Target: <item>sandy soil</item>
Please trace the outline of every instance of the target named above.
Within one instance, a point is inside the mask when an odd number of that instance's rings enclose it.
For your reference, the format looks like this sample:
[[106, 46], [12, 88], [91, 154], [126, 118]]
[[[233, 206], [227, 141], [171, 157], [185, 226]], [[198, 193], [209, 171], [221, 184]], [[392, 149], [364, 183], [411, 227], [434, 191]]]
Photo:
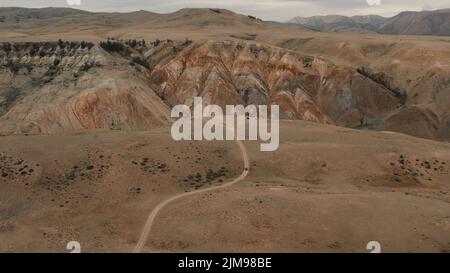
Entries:
[[[250, 171], [246, 178], [233, 186], [190, 196], [172, 202], [160, 211], [143, 251], [180, 252], [222, 251], [241, 252], [365, 252], [368, 241], [380, 241], [384, 252], [450, 252], [449, 175], [450, 145], [387, 132], [367, 132], [303, 122], [282, 122], [281, 148], [275, 153], [261, 153], [257, 142], [244, 142], [250, 158]], [[241, 175], [243, 166], [241, 153], [235, 142], [173, 142], [167, 130], [159, 129], [148, 132], [95, 132], [54, 136], [4, 137], [0, 138], [1, 169], [9, 175], [0, 179], [1, 195], [0, 227], [1, 251], [16, 252], [65, 252], [66, 243], [73, 240], [79, 241], [84, 252], [131, 252], [137, 243], [149, 213], [157, 204], [186, 191], [216, 186]], [[208, 176], [214, 181], [206, 182], [209, 168], [216, 175]], [[195, 182], [197, 172], [201, 175], [200, 182]]]
[[228, 144], [214, 143], [174, 142], [170, 137], [170, 132], [164, 130], [142, 133], [112, 132], [91, 132], [74, 135], [23, 137], [4, 137], [0, 139], [1, 160], [0, 233], [1, 241], [0, 252], [26, 252], [30, 251], [47, 252], [64, 252], [67, 241], [76, 240], [82, 243], [83, 251], [106, 252], [131, 251], [150, 209], [163, 200], [176, 194], [221, 184], [232, 177], [240, 176], [242, 166], [238, 148]]

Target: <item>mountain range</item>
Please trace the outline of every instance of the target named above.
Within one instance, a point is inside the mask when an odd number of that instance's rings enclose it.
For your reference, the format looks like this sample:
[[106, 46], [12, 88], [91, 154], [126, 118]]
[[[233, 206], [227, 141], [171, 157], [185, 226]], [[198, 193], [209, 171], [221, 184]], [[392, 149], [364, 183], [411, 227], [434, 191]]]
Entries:
[[376, 15], [358, 16], [351, 17], [336, 15], [306, 17], [295, 17], [288, 22], [298, 24], [310, 27], [319, 31], [334, 32], [378, 33], [385, 34], [414, 35], [425, 35], [450, 36], [450, 9], [441, 9], [443, 10], [413, 12], [409, 11], [403, 12], [393, 17], [387, 18]]

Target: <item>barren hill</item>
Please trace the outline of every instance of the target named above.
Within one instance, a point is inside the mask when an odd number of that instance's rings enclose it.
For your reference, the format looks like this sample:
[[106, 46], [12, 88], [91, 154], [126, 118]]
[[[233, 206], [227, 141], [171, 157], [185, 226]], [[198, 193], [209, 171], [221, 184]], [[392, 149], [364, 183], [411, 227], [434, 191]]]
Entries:
[[[143, 11], [128, 13], [93, 13], [68, 9], [26, 9], [2, 8], [3, 14], [20, 15], [19, 22], [9, 19], [1, 23], [0, 40], [6, 41], [1, 46], [0, 118], [3, 134], [60, 132], [91, 128], [130, 129], [137, 130], [160, 126], [168, 122], [168, 111], [171, 106], [181, 103], [190, 103], [194, 95], [203, 96], [205, 103], [281, 104], [283, 118], [299, 119], [359, 128], [396, 131], [427, 138], [446, 140], [450, 139], [449, 84], [449, 69], [446, 64], [450, 59], [447, 38], [415, 36], [357, 35], [315, 32], [304, 29], [297, 29], [220, 9], [185, 9], [169, 14], [159, 14]], [[378, 17], [362, 16], [351, 19], [362, 24], [379, 25], [383, 19]], [[327, 22], [341, 21], [342, 17], [328, 17]], [[106, 37], [114, 37], [108, 43]]]
[[303, 38], [281, 40], [278, 44], [282, 47], [331, 60], [340, 65], [353, 67], [363, 74], [377, 82], [387, 86], [403, 95], [405, 104], [389, 115], [379, 120], [368, 121], [368, 125], [383, 130], [397, 131], [421, 137], [445, 140], [449, 140], [450, 68], [447, 64], [450, 60], [450, 51], [448, 47], [449, 40], [445, 39], [430, 38], [426, 39], [413, 36], [405, 36], [339, 35], [324, 35], [309, 35]]
[[168, 107], [180, 104], [192, 105], [192, 97], [203, 96], [205, 104], [217, 104], [222, 106], [232, 104], [257, 105], [280, 104], [283, 118], [296, 119], [358, 127], [367, 120], [382, 118], [403, 105], [401, 94], [353, 69], [337, 65], [322, 59], [252, 42], [218, 42], [206, 41], [190, 42], [157, 41], [153, 42], [108, 40], [98, 45], [63, 42], [55, 43], [3, 44], [1, 69], [3, 75], [0, 92], [2, 100], [1, 132], [5, 134], [18, 133], [49, 133], [98, 128], [123, 129], [148, 129], [168, 121]]
[[[95, 13], [72, 9], [49, 8], [41, 9], [0, 8], [0, 40], [5, 41], [40, 41], [44, 40], [53, 41], [58, 39], [99, 41], [108, 37], [125, 37], [140, 38], [152, 33], [165, 33], [169, 29], [180, 33], [203, 29], [216, 35], [231, 29], [241, 29], [242, 31], [261, 28], [271, 28], [270, 24], [252, 16], [241, 15], [224, 9], [183, 9], [173, 13], [161, 14], [145, 11], [141, 11], [125, 13]], [[181, 37], [187, 37], [188, 33]]]

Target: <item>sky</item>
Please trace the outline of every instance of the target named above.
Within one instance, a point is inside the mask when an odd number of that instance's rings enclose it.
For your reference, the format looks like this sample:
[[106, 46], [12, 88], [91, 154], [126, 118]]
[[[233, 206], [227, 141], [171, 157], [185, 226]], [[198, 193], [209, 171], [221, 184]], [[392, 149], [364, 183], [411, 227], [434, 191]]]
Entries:
[[115, 11], [124, 12], [140, 10], [145, 10], [162, 13], [174, 12], [182, 8], [225, 8], [243, 14], [250, 14], [266, 20], [286, 21], [296, 16], [308, 17], [306, 16], [337, 14], [350, 16], [353, 15], [359, 15], [376, 14], [384, 16], [392, 16], [402, 11], [408, 10], [413, 11], [429, 10], [446, 8], [450, 8], [450, 0], [249, 0], [245, 1], [239, 0], [0, 0], [0, 7], [70, 7], [93, 11], [103, 11], [110, 12]]

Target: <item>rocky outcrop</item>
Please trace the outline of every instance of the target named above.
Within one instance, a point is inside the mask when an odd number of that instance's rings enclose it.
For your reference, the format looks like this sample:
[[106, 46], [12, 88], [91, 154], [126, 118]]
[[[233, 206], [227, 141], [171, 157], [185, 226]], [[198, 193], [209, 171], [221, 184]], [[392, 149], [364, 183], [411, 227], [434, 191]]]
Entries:
[[367, 121], [366, 128], [395, 131], [432, 139], [446, 140], [450, 139], [450, 125], [448, 121], [450, 116], [450, 71], [448, 63], [450, 63], [450, 49], [445, 43], [400, 42], [397, 38], [375, 41], [371, 38], [350, 41], [345, 37], [329, 37], [293, 39], [284, 40], [279, 45], [284, 48], [309, 54], [322, 56], [342, 65], [355, 67], [360, 74], [383, 86], [398, 98], [403, 106], [386, 117]]
[[[308, 120], [316, 122], [346, 125], [357, 123], [364, 118], [377, 118], [399, 107], [399, 101], [388, 89], [350, 68], [337, 66], [328, 61], [277, 48], [254, 43], [222, 42], [200, 42], [187, 47], [167, 61], [158, 63], [151, 69], [150, 82], [155, 86], [155, 90], [171, 104], [191, 104], [193, 96], [202, 96], [205, 104], [217, 104], [221, 105], [232, 104], [280, 104], [283, 118]], [[149, 53], [148, 57], [151, 61], [153, 55]]]
[[169, 107], [180, 104], [192, 105], [193, 97], [201, 96], [205, 105], [216, 104], [220, 106], [242, 104], [270, 105], [275, 104], [280, 105], [281, 117], [287, 119], [298, 119], [321, 123], [349, 126], [358, 125], [365, 121], [386, 116], [401, 106], [400, 100], [389, 89], [351, 68], [336, 65], [326, 60], [279, 48], [253, 42], [171, 41], [127, 41], [109, 40], [99, 45], [58, 43], [6, 45], [6, 49], [0, 55], [3, 59], [0, 95], [4, 113], [0, 120], [2, 134], [33, 133], [55, 133], [86, 129], [107, 129], [144, 130], [169, 123]]
[[[57, 133], [87, 129], [140, 130], [144, 130], [168, 123], [169, 109], [147, 84], [142, 76], [132, 69], [128, 62], [124, 63], [116, 59], [97, 45], [64, 49], [57, 45], [22, 45], [16, 45], [17, 50], [2, 54], [4, 60], [1, 64], [1, 76], [0, 100], [4, 114], [0, 119], [0, 134], [38, 134]], [[37, 47], [39, 51], [34, 54], [29, 51]]]

